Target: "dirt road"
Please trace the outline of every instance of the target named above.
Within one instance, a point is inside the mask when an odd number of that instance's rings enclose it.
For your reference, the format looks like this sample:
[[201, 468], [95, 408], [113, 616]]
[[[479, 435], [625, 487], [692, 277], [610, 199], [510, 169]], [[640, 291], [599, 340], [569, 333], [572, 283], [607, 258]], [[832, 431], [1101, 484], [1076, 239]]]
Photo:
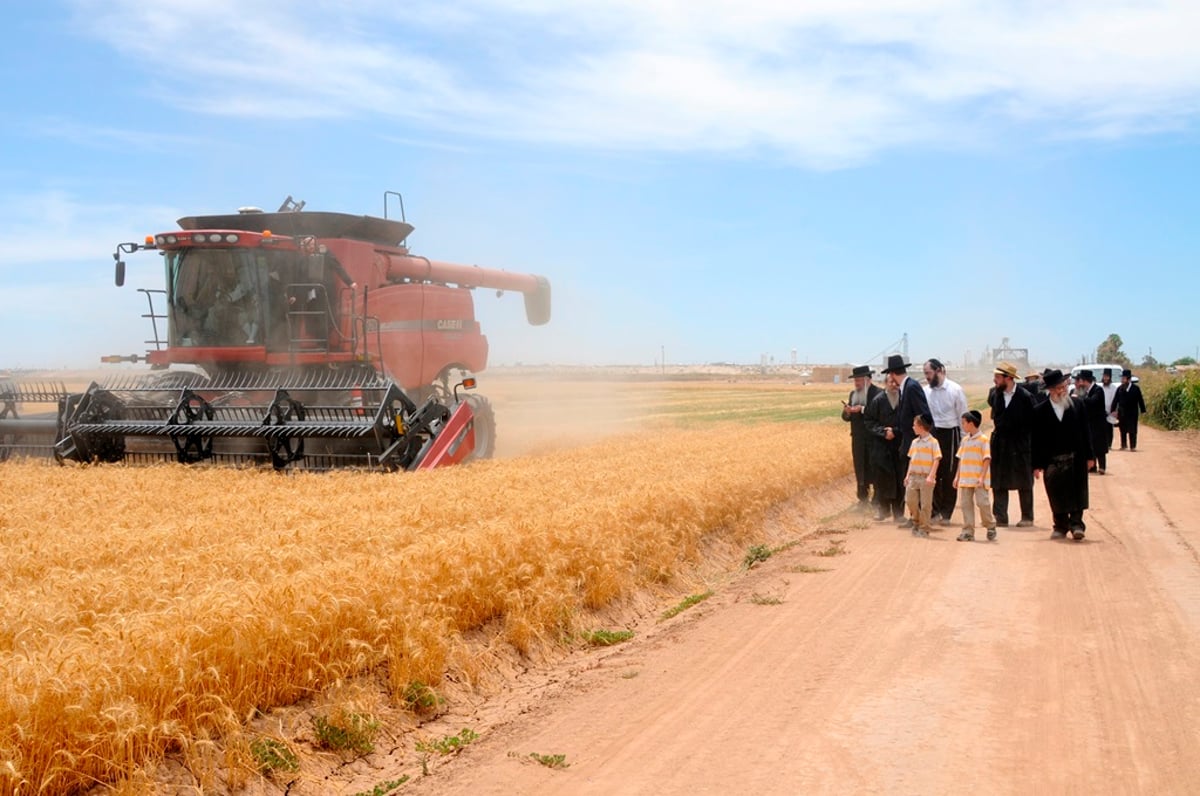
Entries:
[[[1200, 446], [1194, 439], [1144, 428], [1138, 453], [1112, 452], [1106, 476], [1093, 476], [1087, 538], [1082, 542], [1049, 540], [1049, 510], [1039, 481], [1035, 528], [1001, 530], [998, 542], [956, 543], [957, 527], [921, 541], [894, 526], [841, 516], [822, 524], [847, 530], [777, 554], [669, 622], [648, 621], [633, 642], [571, 658], [548, 673], [531, 674], [505, 695], [443, 720], [448, 732], [474, 726], [481, 738], [454, 757], [436, 760], [429, 774], [405, 786], [405, 792], [425, 794], [960, 793], [1194, 793], [1200, 782]], [[564, 769], [539, 764], [531, 755], [563, 755]], [[816, 556], [839, 540], [847, 555]]]

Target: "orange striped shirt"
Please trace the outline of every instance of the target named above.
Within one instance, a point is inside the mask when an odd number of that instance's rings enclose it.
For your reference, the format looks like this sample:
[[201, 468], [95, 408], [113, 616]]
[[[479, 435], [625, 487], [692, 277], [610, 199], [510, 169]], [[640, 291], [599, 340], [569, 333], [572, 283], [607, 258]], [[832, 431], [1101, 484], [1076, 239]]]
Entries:
[[965, 437], [961, 441], [957, 455], [959, 462], [959, 487], [979, 487], [990, 488], [990, 439], [988, 435], [979, 431]]
[[909, 452], [910, 461], [908, 471], [909, 475], [916, 475], [927, 476], [934, 468], [935, 461], [942, 458], [940, 446], [936, 438], [931, 433], [917, 438], [912, 442]]

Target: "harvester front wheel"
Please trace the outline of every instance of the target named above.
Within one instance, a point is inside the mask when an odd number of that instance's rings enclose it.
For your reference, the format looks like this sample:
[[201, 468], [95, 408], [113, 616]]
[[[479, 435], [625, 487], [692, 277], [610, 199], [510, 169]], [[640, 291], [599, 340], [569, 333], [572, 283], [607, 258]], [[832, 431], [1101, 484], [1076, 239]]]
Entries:
[[466, 402], [470, 406], [474, 416], [475, 447], [469, 459], [489, 459], [494, 455], [496, 439], [496, 425], [494, 409], [488, 399], [480, 395], [471, 394], [464, 397]]

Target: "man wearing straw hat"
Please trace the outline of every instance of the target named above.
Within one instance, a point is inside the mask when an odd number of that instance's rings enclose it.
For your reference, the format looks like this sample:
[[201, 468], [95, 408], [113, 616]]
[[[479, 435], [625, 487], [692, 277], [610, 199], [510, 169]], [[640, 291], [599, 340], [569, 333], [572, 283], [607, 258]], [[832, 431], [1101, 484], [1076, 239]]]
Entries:
[[1009, 490], [1018, 491], [1021, 518], [1017, 523], [1018, 528], [1032, 526], [1034, 517], [1031, 448], [1034, 402], [1029, 393], [1016, 385], [1017, 369], [1011, 362], [1001, 361], [993, 371], [994, 388], [989, 392], [988, 400], [994, 427], [991, 435], [993, 507], [998, 527], [1009, 526]]

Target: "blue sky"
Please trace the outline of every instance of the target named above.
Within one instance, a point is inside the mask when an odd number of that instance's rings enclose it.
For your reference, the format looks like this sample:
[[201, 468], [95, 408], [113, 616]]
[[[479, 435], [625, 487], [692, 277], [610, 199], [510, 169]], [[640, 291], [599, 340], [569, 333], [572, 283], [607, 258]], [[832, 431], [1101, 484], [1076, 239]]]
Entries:
[[130, 258], [126, 288], [112, 286], [113, 246], [175, 228], [175, 218], [254, 205], [272, 210], [290, 194], [310, 209], [380, 215], [385, 190], [403, 193], [413, 251], [436, 259], [544, 274], [554, 285], [554, 318], [548, 327], [528, 327], [519, 298], [478, 292], [476, 309], [491, 343], [492, 363], [652, 364], [759, 361], [860, 362], [881, 354], [907, 333], [911, 355], [960, 362], [1007, 338], [1039, 364], [1074, 363], [1115, 332], [1134, 361], [1195, 356], [1200, 342], [1196, 265], [1200, 241], [1200, 47], [1200, 5], [1189, 2], [984, 2], [937, 0], [816, 1], [490, 0], [427, 3], [194, 0], [63, 0], [6, 6], [6, 45], [0, 55], [6, 110], [0, 129], [0, 367], [84, 367], [107, 353], [140, 353], [150, 332], [139, 287], [161, 287], [160, 258], [150, 253]]

